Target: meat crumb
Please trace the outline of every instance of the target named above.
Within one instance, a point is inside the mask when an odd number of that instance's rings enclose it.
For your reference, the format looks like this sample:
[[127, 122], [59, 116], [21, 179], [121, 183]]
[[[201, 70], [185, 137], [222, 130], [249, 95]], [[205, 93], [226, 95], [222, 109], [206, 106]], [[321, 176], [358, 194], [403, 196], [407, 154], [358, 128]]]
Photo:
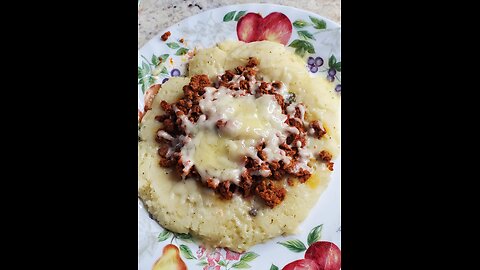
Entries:
[[313, 129], [313, 134], [312, 134], [315, 138], [320, 139], [324, 134], [325, 136], [326, 132], [324, 128], [320, 125], [319, 121], [314, 121], [310, 123], [310, 128]]
[[328, 162], [327, 164], [327, 168], [331, 171], [333, 171], [333, 169], [334, 163], [332, 162]]
[[162, 41], [167, 41], [168, 39], [171, 34], [171, 32], [169, 31], [165, 32], [161, 37]]
[[322, 150], [319, 154], [320, 159], [325, 162], [330, 162], [332, 158], [332, 154], [325, 150]]
[[253, 57], [249, 57], [249, 58], [248, 62], [246, 66], [247, 68], [251, 68], [257, 66], [259, 64], [259, 60], [257, 58]]
[[217, 187], [217, 190], [221, 197], [228, 200], [232, 198], [233, 194], [233, 193], [230, 189], [230, 185], [231, 185], [230, 181], [227, 180], [220, 183], [219, 184]]
[[256, 194], [261, 198], [262, 198], [266, 205], [272, 208], [281, 203], [284, 199], [286, 194], [286, 190], [284, 188], [280, 188], [280, 189], [275, 187], [273, 181], [269, 180], [263, 180], [256, 186], [255, 190]]
[[331, 162], [332, 158], [332, 154], [329, 152], [325, 150], [322, 150], [319, 154], [319, 159], [324, 162], [326, 162], [326, 164], [327, 168], [331, 171], [333, 171], [333, 168], [334, 164], [335, 163]]

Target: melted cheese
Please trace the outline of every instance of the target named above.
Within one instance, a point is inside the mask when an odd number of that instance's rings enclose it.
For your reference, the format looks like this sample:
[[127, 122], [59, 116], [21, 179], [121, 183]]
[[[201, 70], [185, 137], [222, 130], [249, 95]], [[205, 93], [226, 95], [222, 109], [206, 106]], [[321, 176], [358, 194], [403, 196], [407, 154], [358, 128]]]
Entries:
[[[182, 161], [186, 170], [194, 166], [204, 181], [211, 178], [217, 183], [221, 181], [229, 180], [238, 185], [240, 181], [240, 176], [244, 169], [244, 156], [250, 157], [262, 163], [263, 162], [257, 155], [256, 146], [263, 142], [265, 143], [264, 151], [267, 156], [267, 161], [284, 161], [287, 165], [291, 160], [279, 146], [287, 137], [291, 133], [298, 134], [298, 129], [288, 126], [285, 122], [287, 118], [273, 95], [263, 95], [257, 98], [253, 95], [239, 95], [237, 91], [222, 87], [218, 89], [206, 86], [203, 98], [198, 104], [204, 114], [194, 123], [190, 122], [185, 115], [181, 117], [187, 134], [192, 139], [182, 147]], [[215, 124], [220, 120], [225, 122], [225, 126], [219, 129]], [[270, 171], [260, 171], [259, 175], [268, 175]], [[306, 164], [300, 167], [305, 168]]]

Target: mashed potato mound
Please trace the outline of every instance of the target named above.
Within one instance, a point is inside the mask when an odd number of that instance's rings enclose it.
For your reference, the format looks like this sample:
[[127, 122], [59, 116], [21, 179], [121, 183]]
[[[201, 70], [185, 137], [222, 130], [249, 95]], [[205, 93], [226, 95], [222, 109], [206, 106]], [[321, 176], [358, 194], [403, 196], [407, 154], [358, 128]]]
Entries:
[[[163, 85], [152, 103], [152, 109], [145, 114], [140, 125], [140, 134], [141, 140], [138, 145], [138, 193], [152, 215], [161, 225], [169, 230], [180, 233], [190, 233], [207, 245], [226, 247], [238, 252], [244, 251], [253, 245], [283, 234], [291, 234], [306, 217], [328, 184], [330, 172], [324, 163], [312, 160], [313, 173], [306, 183], [293, 186], [285, 185], [287, 192], [285, 200], [273, 209], [263, 205], [252, 199], [244, 199], [240, 196], [235, 196], [230, 200], [222, 200], [210, 189], [206, 188], [196, 181], [187, 179], [183, 181], [169, 169], [159, 166], [158, 145], [155, 141], [156, 131], [163, 125], [153, 117], [164, 113], [159, 104], [163, 99], [171, 104], [183, 95], [182, 86], [189, 83], [189, 78], [174, 77]], [[315, 154], [327, 149], [336, 158], [339, 152], [339, 97], [333, 90], [335, 85], [320, 77], [312, 77], [305, 67], [305, 60], [298, 57], [289, 48], [277, 43], [267, 41], [248, 43], [227, 41], [215, 47], [199, 51], [189, 64], [189, 77], [198, 74], [207, 74], [212, 81], [227, 70], [247, 63], [249, 57], [256, 57], [259, 61], [257, 79], [267, 81], [282, 81], [290, 92], [295, 93], [297, 101], [304, 102], [306, 109], [307, 121], [320, 120], [328, 133], [320, 139], [311, 139], [307, 145]], [[258, 209], [256, 217], [248, 214], [252, 207]]]

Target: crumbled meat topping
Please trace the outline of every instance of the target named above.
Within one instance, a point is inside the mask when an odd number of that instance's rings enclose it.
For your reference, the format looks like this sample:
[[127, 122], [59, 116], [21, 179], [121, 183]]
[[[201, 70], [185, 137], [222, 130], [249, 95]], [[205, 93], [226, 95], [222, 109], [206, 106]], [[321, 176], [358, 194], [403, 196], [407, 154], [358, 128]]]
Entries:
[[319, 154], [320, 159], [325, 162], [330, 162], [332, 158], [332, 154], [329, 152], [325, 150], [322, 150]]
[[168, 31], [164, 33], [161, 37], [162, 41], [167, 41], [170, 35], [171, 35], [170, 31]]
[[331, 163], [332, 158], [332, 154], [329, 152], [325, 150], [322, 150], [319, 154], [319, 159], [324, 162], [326, 163], [327, 167], [330, 171], [334, 171], [333, 170], [334, 163], [332, 161]]
[[326, 133], [325, 129], [321, 126], [319, 121], [314, 121], [310, 123], [310, 129], [309, 134], [313, 135], [315, 138], [320, 139], [323, 135], [327, 134]]
[[286, 193], [286, 192], [285, 188], [276, 188], [272, 180], [263, 180], [256, 186], [255, 190], [256, 194], [264, 200], [267, 206], [271, 208], [273, 208], [284, 200]]
[[[183, 179], [190, 178], [202, 182], [204, 186], [213, 190], [226, 200], [231, 199], [236, 192], [246, 198], [256, 196], [262, 199], [267, 206], [272, 208], [281, 203], [286, 195], [286, 190], [282, 186], [285, 180], [290, 186], [295, 185], [292, 177], [298, 179], [301, 184], [307, 181], [311, 175], [312, 169], [306, 164], [313, 156], [304, 149], [307, 143], [307, 135], [320, 139], [326, 132], [317, 120], [312, 122], [307, 127], [304, 123], [305, 108], [301, 103], [297, 104], [290, 100], [286, 101], [283, 94], [284, 85], [280, 82], [256, 82], [255, 77], [259, 63], [258, 59], [250, 57], [246, 66], [239, 66], [232, 70], [227, 70], [223, 75], [217, 76], [217, 80], [213, 84], [206, 75], [194, 75], [188, 85], [183, 86], [183, 96], [177, 101], [170, 104], [165, 101], [161, 101], [160, 106], [163, 111], [162, 115], [156, 115], [155, 120], [163, 124], [157, 132], [156, 140], [159, 144], [158, 153], [160, 160], [160, 166], [173, 168]], [[236, 181], [229, 179], [217, 179], [210, 177], [202, 178], [192, 161], [182, 155], [182, 147], [192, 140], [191, 136], [188, 132], [185, 121], [190, 125], [204, 120], [209, 116], [203, 113], [199, 102], [205, 98], [206, 91], [204, 87], [213, 87], [217, 89], [224, 87], [230, 89], [233, 96], [253, 95], [257, 98], [267, 95], [271, 95], [281, 108], [282, 113], [286, 118], [284, 124], [289, 133], [277, 144], [278, 150], [283, 158], [275, 160], [271, 158], [272, 153], [263, 140], [254, 148], [255, 156], [244, 156], [241, 163], [243, 168]], [[217, 132], [222, 132], [231, 125], [230, 120], [221, 118], [212, 123], [216, 128]], [[323, 150], [319, 155], [320, 160], [326, 162], [329, 169], [333, 170], [333, 163], [330, 162], [332, 155]], [[252, 216], [256, 216], [256, 209], [252, 209]]]

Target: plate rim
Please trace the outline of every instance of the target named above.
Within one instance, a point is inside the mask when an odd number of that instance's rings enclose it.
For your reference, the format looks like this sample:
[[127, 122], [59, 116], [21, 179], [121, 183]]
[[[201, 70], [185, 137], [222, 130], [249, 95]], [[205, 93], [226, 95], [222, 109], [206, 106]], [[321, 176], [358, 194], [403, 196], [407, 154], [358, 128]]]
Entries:
[[300, 8], [284, 5], [264, 3], [246, 3], [244, 4], [226, 5], [206, 10], [194, 15], [186, 17], [180, 21], [160, 30], [150, 39], [144, 43], [142, 47], [138, 49], [138, 52], [145, 49], [150, 42], [161, 35], [161, 34], [177, 24], [186, 23], [184, 22], [188, 20], [197, 16], [205, 15], [205, 13], [214, 11], [229, 7], [234, 7], [249, 6], [256, 5], [261, 6], [265, 6], [270, 7], [268, 6], [277, 7], [291, 9], [295, 10], [298, 12], [303, 12], [308, 14], [317, 16], [321, 18], [331, 24], [341, 29], [341, 24], [336, 22], [331, 19], [310, 11], [305, 10]]

